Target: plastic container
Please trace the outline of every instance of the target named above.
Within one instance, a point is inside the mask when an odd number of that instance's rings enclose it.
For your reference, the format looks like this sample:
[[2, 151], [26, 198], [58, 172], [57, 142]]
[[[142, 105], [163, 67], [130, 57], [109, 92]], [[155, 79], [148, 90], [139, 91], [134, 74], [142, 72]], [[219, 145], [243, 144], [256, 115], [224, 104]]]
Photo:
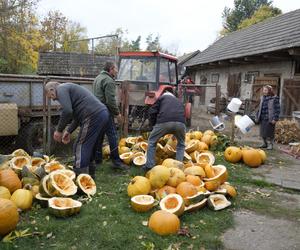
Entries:
[[238, 112], [240, 107], [242, 103], [242, 101], [240, 99], [236, 98], [232, 98], [232, 99], [228, 105], [227, 108], [230, 111], [236, 113]]
[[224, 123], [223, 123], [220, 121], [218, 116], [215, 116], [209, 121], [211, 126], [212, 126], [214, 130], [221, 131], [225, 129], [225, 127]]
[[245, 134], [249, 132], [250, 130], [255, 124], [252, 120], [252, 119], [249, 118], [249, 116], [245, 115], [243, 116], [239, 119], [237, 120], [235, 124], [241, 131], [241, 132]]

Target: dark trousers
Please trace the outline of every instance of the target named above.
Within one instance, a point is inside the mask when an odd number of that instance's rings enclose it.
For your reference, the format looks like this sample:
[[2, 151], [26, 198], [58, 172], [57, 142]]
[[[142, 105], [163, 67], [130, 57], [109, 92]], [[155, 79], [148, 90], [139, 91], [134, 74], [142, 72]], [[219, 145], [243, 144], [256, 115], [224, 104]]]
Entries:
[[107, 128], [108, 123], [109, 119], [109, 115], [108, 110], [102, 110], [102, 111], [89, 117], [85, 119], [81, 125], [77, 140], [74, 145], [75, 165], [74, 171], [78, 174], [81, 173], [88, 173], [94, 176], [95, 170], [94, 163], [95, 155], [98, 144], [99, 138], [102, 138]]
[[176, 155], [176, 160], [180, 161], [182, 162], [184, 157], [185, 145], [185, 132], [186, 128], [184, 123], [178, 122], [164, 122], [166, 123], [162, 123], [156, 124], [151, 132], [148, 140], [147, 159], [145, 166], [145, 169], [151, 169], [152, 167], [156, 165], [155, 158], [156, 146], [159, 139], [163, 136], [167, 134], [174, 134], [177, 140]]
[[109, 117], [107, 129], [106, 130], [102, 137], [99, 137], [99, 139], [97, 143], [98, 144], [95, 157], [95, 160], [101, 162], [102, 160], [102, 146], [104, 138], [104, 134], [105, 135], [107, 136], [110, 148], [110, 157], [114, 163], [121, 163], [120, 156], [119, 158], [118, 143], [118, 135], [115, 123], [114, 124], [114, 119], [112, 115], [109, 116]]

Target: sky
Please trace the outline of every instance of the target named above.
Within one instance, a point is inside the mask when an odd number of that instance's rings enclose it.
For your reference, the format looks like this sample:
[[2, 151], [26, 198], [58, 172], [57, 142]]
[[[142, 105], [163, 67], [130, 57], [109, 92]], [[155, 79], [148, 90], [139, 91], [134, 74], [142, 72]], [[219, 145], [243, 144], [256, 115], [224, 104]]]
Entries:
[[[40, 0], [37, 10], [41, 18], [46, 15], [49, 10], [58, 10], [64, 14], [68, 19], [78, 22], [83, 26], [87, 28], [87, 37], [95, 37], [113, 33], [118, 27], [128, 31], [126, 37], [130, 40], [135, 40], [140, 34], [142, 37], [142, 49], [145, 49], [145, 39], [149, 34], [158, 35], [163, 48], [167, 48], [171, 52], [180, 55], [197, 50], [204, 50], [217, 39], [219, 32], [222, 28], [222, 12], [225, 6], [229, 7], [233, 7], [234, 0]], [[300, 0], [273, 0], [273, 6], [280, 8], [285, 13], [300, 8]]]

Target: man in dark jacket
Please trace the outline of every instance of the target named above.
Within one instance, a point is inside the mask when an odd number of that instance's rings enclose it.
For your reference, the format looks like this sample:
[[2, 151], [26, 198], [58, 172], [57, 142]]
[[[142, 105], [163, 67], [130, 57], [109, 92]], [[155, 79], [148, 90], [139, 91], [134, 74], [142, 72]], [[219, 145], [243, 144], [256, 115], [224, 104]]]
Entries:
[[[104, 67], [104, 70], [98, 75], [94, 81], [93, 87], [93, 91], [95, 95], [100, 101], [106, 105], [109, 111], [110, 115], [107, 129], [105, 134], [107, 135], [110, 148], [110, 157], [113, 163], [113, 168], [125, 170], [128, 169], [128, 165], [123, 164], [119, 156], [118, 145], [118, 136], [116, 127], [114, 121], [114, 117], [117, 117], [118, 122], [120, 123], [122, 119], [116, 100], [116, 84], [114, 80], [118, 73], [117, 66], [111, 62], [107, 62]], [[102, 163], [102, 144], [104, 136], [99, 140], [99, 146], [96, 153], [96, 163]]]
[[[74, 151], [75, 159], [74, 170], [76, 174], [85, 173], [89, 173], [95, 179], [95, 172], [94, 157], [96, 149], [96, 143], [98, 138], [102, 137], [106, 130], [109, 118], [109, 114], [106, 106], [102, 103], [88, 90], [82, 86], [71, 83], [66, 83], [60, 84], [57, 82], [48, 82], [45, 87], [45, 90], [47, 97], [58, 101], [62, 107], [62, 111], [56, 131], [54, 133], [54, 140], [66, 144], [70, 142], [70, 134], [80, 125], [80, 129], [77, 140], [74, 146]], [[70, 126], [66, 126], [71, 122]]]
[[159, 139], [163, 136], [167, 134], [172, 134], [177, 138], [176, 159], [179, 161], [183, 161], [185, 146], [185, 132], [186, 128], [185, 124], [184, 107], [182, 103], [176, 98], [170, 90], [166, 90], [161, 97], [160, 96], [154, 105], [150, 108], [149, 113], [150, 117], [149, 119], [150, 125], [154, 126], [151, 132], [148, 140], [147, 161], [143, 169], [146, 171], [152, 168], [155, 164], [155, 157], [156, 145]]

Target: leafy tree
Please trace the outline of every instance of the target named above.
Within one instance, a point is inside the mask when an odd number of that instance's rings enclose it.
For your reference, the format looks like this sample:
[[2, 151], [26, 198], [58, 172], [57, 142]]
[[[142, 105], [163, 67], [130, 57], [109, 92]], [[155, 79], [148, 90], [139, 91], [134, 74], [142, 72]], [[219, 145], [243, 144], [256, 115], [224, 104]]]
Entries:
[[37, 1], [35, 0], [0, 0], [0, 72], [5, 73], [25, 73], [34, 72], [37, 66], [38, 52], [37, 52], [43, 41], [38, 29], [38, 21], [35, 15], [35, 8]]
[[97, 44], [95, 47], [95, 51], [97, 54], [106, 55], [114, 55], [116, 54], [118, 49], [122, 50], [123, 51], [139, 51], [140, 49], [141, 36], [138, 36], [136, 40], [129, 41], [127, 37], [128, 33], [128, 31], [121, 28], [117, 28], [116, 31], [112, 32], [111, 35], [115, 35], [117, 36], [99, 39]]
[[63, 34], [65, 33], [67, 26], [68, 20], [61, 12], [57, 11], [49, 11], [47, 15], [41, 22], [41, 33], [45, 39], [46, 41], [43, 47], [43, 50], [50, 51], [56, 51], [63, 46]]
[[268, 0], [234, 0], [234, 7], [233, 9], [226, 7], [224, 9], [222, 14], [223, 22], [223, 29], [220, 34], [224, 34], [232, 32], [238, 30], [238, 28], [242, 21], [251, 17], [254, 13], [256, 11], [262, 6], [270, 6], [272, 5], [272, 1]]
[[153, 34], [149, 34], [146, 39], [146, 43], [147, 45], [146, 50], [159, 50], [161, 51], [162, 49], [160, 43], [160, 38], [158, 34], [157, 36], [153, 38]]
[[82, 40], [86, 38], [86, 28], [81, 26], [79, 23], [70, 21], [67, 24], [66, 29], [62, 35], [63, 47], [63, 51], [66, 52], [75, 52], [88, 53], [88, 40]]
[[260, 7], [252, 16], [251, 18], [248, 18], [241, 22], [239, 26], [238, 25], [238, 29], [242, 29], [252, 25], [260, 22], [271, 17], [278, 16], [276, 15], [282, 14], [282, 11], [279, 9], [275, 7], [269, 6], [263, 5], [265, 6]]
[[141, 36], [138, 36], [136, 40], [132, 40], [130, 46], [132, 51], [140, 51], [140, 48]]

